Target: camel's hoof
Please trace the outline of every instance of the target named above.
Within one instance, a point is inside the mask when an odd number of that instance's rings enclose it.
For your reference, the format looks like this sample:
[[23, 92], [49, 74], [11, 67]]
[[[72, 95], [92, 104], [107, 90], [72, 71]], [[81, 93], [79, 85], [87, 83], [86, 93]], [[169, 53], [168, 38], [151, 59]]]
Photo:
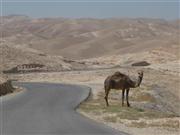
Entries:
[[130, 104], [127, 104], [128, 107], [130, 107]]

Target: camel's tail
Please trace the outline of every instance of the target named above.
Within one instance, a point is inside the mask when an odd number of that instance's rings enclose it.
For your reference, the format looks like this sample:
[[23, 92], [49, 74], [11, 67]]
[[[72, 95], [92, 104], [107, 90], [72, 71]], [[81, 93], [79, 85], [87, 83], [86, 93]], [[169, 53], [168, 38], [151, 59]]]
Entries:
[[106, 92], [109, 88], [108, 85], [104, 84], [104, 88], [105, 92], [106, 94]]
[[110, 88], [110, 82], [108, 81], [110, 81], [108, 77], [104, 82], [104, 84], [105, 94]]

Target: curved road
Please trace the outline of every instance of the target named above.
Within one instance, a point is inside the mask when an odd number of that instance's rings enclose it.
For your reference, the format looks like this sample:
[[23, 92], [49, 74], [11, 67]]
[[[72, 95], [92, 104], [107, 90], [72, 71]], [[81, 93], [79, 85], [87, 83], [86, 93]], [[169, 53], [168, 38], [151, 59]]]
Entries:
[[3, 135], [66, 135], [94, 135], [100, 135], [104, 134], [117, 135], [125, 135], [125, 133], [117, 131], [111, 128], [106, 126], [103, 124], [97, 123], [89, 119], [82, 116], [75, 111], [76, 106], [83, 100], [86, 98], [89, 93], [89, 89], [83, 86], [69, 85], [56, 84], [42, 83], [20, 83], [17, 85], [27, 88], [27, 91], [22, 92], [12, 97], [7, 96], [1, 98], [0, 123], [0, 134]]

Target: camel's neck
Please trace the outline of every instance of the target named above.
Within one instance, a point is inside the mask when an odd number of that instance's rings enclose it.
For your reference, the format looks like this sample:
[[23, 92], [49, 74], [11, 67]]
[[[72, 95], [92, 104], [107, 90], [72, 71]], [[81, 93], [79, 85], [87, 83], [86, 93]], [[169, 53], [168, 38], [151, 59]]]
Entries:
[[142, 81], [143, 77], [140, 77], [139, 75], [138, 80], [135, 87], [139, 87]]

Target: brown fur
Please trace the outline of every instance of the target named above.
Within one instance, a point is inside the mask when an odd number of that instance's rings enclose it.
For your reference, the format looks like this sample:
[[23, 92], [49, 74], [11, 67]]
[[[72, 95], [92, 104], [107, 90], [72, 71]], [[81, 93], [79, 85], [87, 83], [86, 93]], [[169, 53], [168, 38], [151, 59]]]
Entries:
[[130, 88], [134, 88], [140, 86], [143, 76], [143, 71], [139, 71], [138, 74], [138, 81], [136, 82], [132, 81], [127, 75], [123, 74], [118, 71], [113, 74], [114, 75], [108, 76], [105, 80], [104, 85], [105, 93], [105, 97], [106, 105], [109, 106], [108, 99], [108, 95], [111, 89], [117, 89], [115, 90], [121, 89], [122, 91], [122, 107], [124, 104], [124, 94], [126, 90], [126, 96], [127, 106], [130, 106], [128, 99], [129, 92]]

